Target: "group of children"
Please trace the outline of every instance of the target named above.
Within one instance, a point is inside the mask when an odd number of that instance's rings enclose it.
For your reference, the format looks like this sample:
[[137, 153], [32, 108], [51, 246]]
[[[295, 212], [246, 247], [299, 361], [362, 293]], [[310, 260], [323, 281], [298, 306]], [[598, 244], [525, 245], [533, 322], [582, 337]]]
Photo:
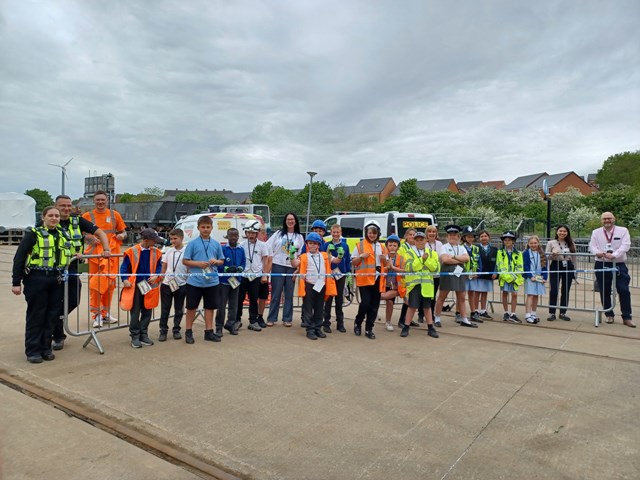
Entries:
[[[394, 331], [391, 320], [397, 296], [404, 301], [399, 323], [402, 338], [408, 336], [416, 311], [426, 320], [428, 335], [437, 339], [445, 301], [450, 292], [455, 292], [457, 310], [456, 321], [462, 326], [475, 328], [487, 317], [487, 296], [497, 278], [501, 290], [505, 321], [522, 323], [515, 313], [518, 289], [524, 284], [527, 309], [525, 320], [531, 324], [539, 321], [536, 312], [538, 296], [544, 293], [547, 276], [545, 255], [536, 236], [530, 237], [527, 250], [520, 252], [514, 248], [515, 234], [506, 231], [501, 237], [503, 248], [499, 249], [490, 245], [490, 234], [486, 231], [479, 232], [480, 244], [475, 244], [476, 234], [472, 227], [446, 226], [447, 244], [438, 241], [436, 227], [430, 225], [425, 232], [407, 229], [403, 243], [396, 235], [389, 236], [384, 243], [380, 242], [380, 227], [374, 220], [365, 225], [362, 238], [351, 253], [338, 224], [331, 227], [331, 241], [325, 242], [323, 237], [328, 231], [323, 221], [315, 221], [305, 241], [294, 242], [294, 228], [290, 226], [291, 238], [286, 230], [287, 220], [280, 235], [287, 238], [284, 252], [286, 263], [272, 273], [274, 251], [266, 242], [258, 238], [261, 226], [258, 221], [248, 221], [243, 228], [245, 240], [240, 243], [240, 232], [233, 227], [226, 232], [227, 244], [223, 246], [211, 237], [212, 222], [210, 217], [201, 216], [197, 225], [200, 236], [183, 246], [183, 232], [177, 228], [168, 233], [172, 247], [162, 254], [153, 244], [165, 241], [152, 229], [142, 230], [140, 243], [126, 251], [120, 270], [123, 281], [121, 308], [130, 312], [130, 331], [132, 348], [154, 345], [147, 332], [153, 308], [161, 303], [159, 342], [167, 341], [171, 306], [174, 311], [172, 334], [174, 339], [182, 339], [181, 324], [186, 304], [185, 340], [188, 345], [195, 342], [192, 327], [202, 301], [205, 326], [204, 341], [220, 342], [224, 331], [236, 336], [240, 328], [244, 300], [249, 297], [249, 330], [258, 331], [275, 324], [272, 314], [266, 324], [262, 315], [269, 292], [269, 276], [279, 277], [287, 298], [285, 279], [291, 286], [295, 276], [299, 274], [298, 293], [302, 299], [302, 324], [309, 339], [325, 338], [331, 331], [332, 308], [335, 307], [336, 330], [346, 332], [342, 307], [345, 282], [352, 269], [360, 296], [360, 303], [354, 324], [354, 334], [360, 337], [364, 322], [366, 338], [375, 339], [373, 329], [381, 299], [386, 303], [386, 330]], [[467, 295], [471, 313], [467, 316], [465, 297]], [[284, 326], [291, 326], [291, 318], [287, 320], [285, 307]]]

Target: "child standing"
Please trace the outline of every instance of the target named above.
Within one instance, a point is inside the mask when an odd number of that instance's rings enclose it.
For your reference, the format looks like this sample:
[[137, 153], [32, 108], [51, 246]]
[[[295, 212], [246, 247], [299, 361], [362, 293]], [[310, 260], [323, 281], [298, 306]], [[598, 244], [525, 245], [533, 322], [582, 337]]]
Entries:
[[400, 238], [395, 235], [391, 235], [387, 238], [386, 245], [388, 252], [386, 290], [380, 297], [386, 302], [386, 331], [394, 331], [391, 321], [394, 306], [395, 298], [399, 297], [404, 300], [406, 294], [405, 281], [404, 276], [397, 274], [400, 273], [404, 274], [405, 270], [405, 257], [397, 253], [400, 246]]
[[124, 258], [120, 270], [120, 274], [123, 280], [123, 287], [120, 300], [120, 305], [123, 310], [130, 311], [130, 321], [129, 326], [132, 348], [140, 348], [144, 345], [151, 346], [155, 343], [148, 337], [148, 328], [152, 314], [152, 310], [159, 304], [159, 275], [162, 269], [162, 252], [153, 245], [165, 242], [154, 229], [143, 229], [140, 233], [140, 243], [124, 251]]
[[[496, 264], [496, 270], [498, 273], [499, 284], [502, 291], [502, 301], [505, 313], [502, 320], [514, 323], [522, 323], [515, 313], [517, 302], [517, 293], [519, 286], [524, 283], [523, 274], [524, 269], [522, 254], [514, 248], [516, 236], [513, 232], [507, 231], [501, 237], [504, 247], [497, 251]], [[511, 295], [510, 308], [509, 307], [509, 293]]]
[[[237, 315], [239, 288], [242, 278], [223, 274], [229, 274], [242, 273], [246, 266], [246, 260], [244, 250], [238, 246], [239, 232], [236, 228], [231, 228], [227, 230], [226, 237], [228, 244], [223, 246], [222, 250], [224, 258], [224, 264], [218, 267], [218, 271], [220, 276], [219, 304], [215, 319], [216, 329], [216, 335], [223, 337], [223, 328], [227, 330], [231, 335], [238, 335], [238, 326], [240, 326], [236, 323]], [[225, 313], [227, 316], [227, 320], [225, 324]]]
[[205, 326], [204, 341], [221, 342], [220, 337], [214, 334], [213, 323], [214, 312], [217, 307], [219, 279], [217, 269], [224, 261], [221, 246], [211, 235], [213, 224], [211, 217], [207, 216], [202, 216], [198, 219], [197, 226], [200, 236], [194, 239], [187, 245], [183, 258], [183, 263], [188, 267], [191, 274], [188, 278], [186, 288], [186, 321], [185, 340], [187, 344], [195, 343], [192, 329], [197, 309], [201, 300], [203, 301]]
[[[343, 308], [344, 290], [347, 277], [346, 276], [351, 270], [351, 261], [350, 250], [346, 240], [342, 238], [342, 227], [338, 224], [334, 224], [331, 228], [332, 241], [327, 243], [327, 252], [330, 256], [334, 277], [336, 284], [335, 308], [336, 320], [336, 327], [339, 332], [345, 333]], [[331, 310], [334, 297], [329, 295], [324, 304], [324, 314], [323, 331], [326, 333], [331, 333]]]
[[[418, 231], [414, 228], [408, 228], [404, 234], [403, 241], [400, 246], [398, 253], [406, 260], [407, 252], [414, 246], [415, 242], [415, 236]], [[405, 298], [402, 306], [400, 315], [398, 323], [398, 327], [402, 328], [407, 313], [408, 307], [408, 299]], [[420, 325], [416, 322], [412, 321], [410, 326], [417, 327]], [[422, 312], [419, 312], [419, 319], [422, 314]]]
[[326, 334], [322, 330], [324, 304], [328, 296], [336, 296], [336, 282], [330, 274], [331, 266], [327, 252], [320, 252], [320, 248], [323, 241], [319, 234], [312, 232], [307, 237], [306, 242], [307, 252], [303, 254], [297, 259], [292, 260], [292, 266], [298, 267], [301, 275], [298, 286], [298, 293], [303, 299], [302, 309], [303, 323], [306, 328], [306, 335], [308, 339], [313, 340], [320, 338], [326, 338]]
[[527, 249], [523, 253], [523, 262], [525, 283], [526, 309], [525, 320], [529, 323], [534, 324], [540, 322], [536, 312], [539, 296], [545, 294], [545, 283], [547, 279], [547, 271], [546, 258], [538, 236], [534, 235], [528, 239]]
[[479, 293], [479, 308], [478, 313], [481, 318], [491, 319], [492, 318], [487, 311], [487, 297], [489, 292], [493, 292], [493, 288], [494, 280], [498, 277], [495, 273], [497, 255], [498, 249], [490, 244], [491, 237], [488, 231], [482, 230], [479, 234], [480, 245], [479, 250], [481, 265], [476, 283], [476, 286]]
[[181, 322], [184, 312], [184, 307], [186, 292], [186, 286], [188, 269], [182, 262], [182, 257], [184, 253], [184, 248], [183, 244], [184, 232], [180, 229], [175, 229], [169, 232], [169, 237], [172, 247], [165, 252], [162, 257], [162, 270], [161, 272], [164, 276], [160, 289], [161, 303], [161, 314], [159, 324], [160, 333], [158, 339], [161, 342], [166, 341], [168, 332], [168, 320], [172, 304], [174, 308], [174, 319], [172, 331], [173, 338], [177, 340], [182, 339], [181, 330]]
[[265, 242], [258, 240], [258, 234], [260, 230], [260, 223], [257, 219], [246, 222], [243, 228], [246, 238], [240, 245], [244, 251], [246, 262], [245, 275], [242, 280], [238, 300], [238, 308], [237, 321], [239, 329], [241, 319], [244, 299], [248, 293], [249, 299], [249, 329], [258, 332], [267, 327], [266, 323], [259, 315], [259, 298], [268, 298], [268, 275], [270, 267], [270, 258], [269, 250]]
[[473, 243], [476, 237], [475, 232], [472, 226], [468, 226], [464, 228], [463, 236], [464, 246], [469, 256], [469, 260], [465, 265], [465, 271], [471, 274], [467, 276], [466, 283], [467, 295], [471, 313], [470, 314], [471, 320], [478, 323], [483, 323], [483, 320], [480, 316], [478, 309], [480, 286], [478, 283], [478, 277], [477, 273], [482, 270], [482, 261], [480, 255], [480, 248]]

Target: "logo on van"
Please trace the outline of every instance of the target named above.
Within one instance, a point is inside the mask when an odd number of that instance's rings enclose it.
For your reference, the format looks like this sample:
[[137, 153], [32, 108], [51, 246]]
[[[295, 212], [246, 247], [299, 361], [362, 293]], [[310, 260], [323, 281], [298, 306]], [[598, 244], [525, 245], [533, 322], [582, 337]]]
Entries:
[[402, 223], [402, 228], [407, 229], [411, 228], [420, 229], [425, 229], [429, 226], [429, 222], [427, 221], [413, 220], [403, 220]]

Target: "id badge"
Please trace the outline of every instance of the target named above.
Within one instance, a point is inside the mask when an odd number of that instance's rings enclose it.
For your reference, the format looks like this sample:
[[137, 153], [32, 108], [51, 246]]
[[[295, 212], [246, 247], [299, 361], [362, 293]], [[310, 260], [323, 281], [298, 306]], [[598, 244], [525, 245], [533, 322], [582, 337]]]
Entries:
[[535, 275], [534, 277], [534, 281], [540, 283], [544, 282], [543, 281], [543, 277], [540, 275]]
[[337, 280], [341, 279], [344, 275], [340, 270], [339, 268], [334, 268], [332, 272], [335, 279]]
[[171, 291], [172, 292], [173, 292], [177, 291], [180, 287], [176, 279], [172, 278], [168, 281], [168, 285]]
[[235, 277], [230, 277], [229, 280], [229, 284], [232, 289], [236, 289], [240, 284], [239, 280]]
[[453, 271], [454, 276], [459, 277], [460, 277], [463, 272], [463, 270], [462, 266], [458, 265], [457, 265]]
[[203, 274], [208, 275], [212, 274], [213, 272], [213, 270], [211, 266], [208, 266], [202, 269]]
[[325, 284], [324, 280], [320, 280], [314, 284], [313, 290], [320, 293], [325, 286]]
[[142, 295], [145, 295], [151, 291], [151, 287], [149, 283], [145, 280], [140, 281], [142, 282], [137, 283], [137, 286]]

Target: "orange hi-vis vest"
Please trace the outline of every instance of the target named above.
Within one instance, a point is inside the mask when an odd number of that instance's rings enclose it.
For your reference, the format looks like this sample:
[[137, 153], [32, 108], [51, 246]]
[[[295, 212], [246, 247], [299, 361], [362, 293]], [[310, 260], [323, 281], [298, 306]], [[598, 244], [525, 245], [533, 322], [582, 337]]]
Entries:
[[[131, 287], [123, 287], [120, 299], [120, 307], [126, 311], [130, 311], [133, 307], [136, 285], [136, 276], [132, 275], [127, 279], [131, 283]], [[153, 288], [144, 296], [144, 308], [149, 309], [157, 307], [160, 299], [160, 281], [150, 286]], [[138, 244], [126, 250], [123, 254], [129, 258], [132, 273], [136, 273], [138, 266], [142, 247]], [[150, 247], [150, 266], [149, 270], [151, 276], [155, 275], [158, 263], [162, 261], [162, 252], [154, 247]]]
[[[375, 285], [376, 279], [376, 261], [374, 244], [371, 244], [369, 241], [361, 240], [358, 244], [358, 254], [370, 253], [369, 257], [362, 260], [358, 266], [354, 267], [356, 275], [355, 279], [357, 287]], [[380, 282], [379, 286], [380, 292], [384, 292], [386, 289], [386, 270], [384, 265], [381, 265], [381, 269], [379, 273], [380, 277]], [[382, 254], [387, 254], [386, 247], [380, 243]]]
[[[326, 290], [325, 291], [325, 301], [331, 296], [337, 296], [337, 289], [334, 277], [328, 275], [325, 279]], [[308, 264], [308, 254], [306, 253], [299, 257], [300, 261], [299, 272], [303, 274], [307, 272]], [[331, 264], [327, 252], [320, 252], [325, 262], [325, 273], [332, 273]], [[306, 294], [306, 283], [301, 277], [298, 283], [298, 295], [303, 298]]]
[[[116, 212], [112, 209], [107, 209], [105, 217], [110, 220], [107, 222], [99, 222], [97, 218], [95, 210], [90, 210], [83, 215], [84, 218], [97, 226], [105, 233], [109, 241], [111, 253], [119, 253], [121, 243], [123, 242], [115, 238], [118, 232], [118, 220], [122, 221], [120, 215], [116, 216]], [[101, 254], [103, 250], [102, 244], [98, 241], [97, 237], [93, 236], [95, 240], [93, 243], [85, 245], [84, 255], [92, 255]]]
[[[396, 275], [397, 283], [397, 287], [398, 295], [402, 298], [406, 297], [407, 290], [405, 284], [405, 277], [402, 275]], [[404, 273], [405, 267], [405, 258], [397, 252], [393, 260], [392, 258], [392, 263], [394, 267], [402, 269], [403, 271], [399, 273]]]

